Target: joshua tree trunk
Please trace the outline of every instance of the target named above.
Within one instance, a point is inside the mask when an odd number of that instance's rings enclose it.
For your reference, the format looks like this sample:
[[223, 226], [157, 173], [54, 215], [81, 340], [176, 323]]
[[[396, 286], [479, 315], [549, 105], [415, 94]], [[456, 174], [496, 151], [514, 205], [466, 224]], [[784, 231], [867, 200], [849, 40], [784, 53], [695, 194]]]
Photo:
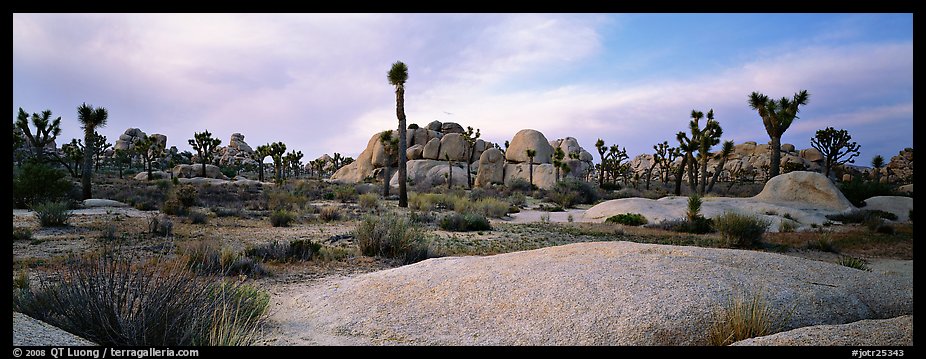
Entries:
[[780, 174], [780, 160], [781, 136], [771, 136], [770, 151], [771, 151], [770, 158], [769, 175], [766, 181]]
[[[201, 177], [206, 177], [206, 160], [202, 160], [201, 163], [202, 163], [201, 170]], [[149, 168], [150, 170], [150, 165]]]
[[698, 192], [700, 196], [704, 196], [707, 183], [707, 172], [708, 156], [704, 155], [700, 164], [700, 173], [698, 185]]
[[726, 161], [726, 157], [722, 157], [719, 163], [716, 168], [708, 186], [707, 185], [706, 193], [707, 193], [711, 192], [720, 174], [723, 170]]
[[264, 171], [263, 160], [259, 161], [259, 181], [262, 182], [264, 181]]
[[473, 149], [471, 147], [468, 152], [467, 161], [467, 185], [468, 189], [472, 189], [471, 168], [472, 157], [473, 153]]
[[529, 182], [533, 188], [533, 161], [534, 160], [530, 159], [529, 164]]
[[652, 173], [654, 169], [657, 164], [658, 163], [654, 160], [650, 167], [649, 168], [646, 172], [646, 190], [650, 190], [650, 186]]
[[681, 187], [682, 179], [688, 160], [688, 155], [682, 157], [682, 161], [679, 166], [677, 172], [676, 176], [675, 193], [676, 197], [681, 195]]
[[451, 189], [452, 187], [452, 177], [453, 167], [453, 163], [452, 161], [448, 161], [449, 166], [448, 169], [448, 189]]
[[389, 196], [389, 192], [390, 188], [389, 183], [391, 178], [389, 175], [390, 171], [390, 167], [386, 165], [383, 169], [383, 197], [384, 199]]
[[82, 194], [84, 199], [92, 198], [92, 193], [91, 180], [93, 165], [92, 154], [91, 152], [95, 145], [93, 129], [88, 126], [89, 130], [85, 131], [85, 143], [83, 164], [81, 169], [82, 173], [81, 183], [82, 185]]
[[406, 186], [407, 176], [406, 149], [407, 145], [406, 124], [406, 116], [404, 110], [404, 84], [396, 87], [396, 111], [399, 123], [398, 128], [399, 145], [398, 148], [398, 162], [399, 171], [398, 175], [399, 197], [399, 201], [398, 206], [404, 208], [408, 206], [407, 201], [407, 190]]

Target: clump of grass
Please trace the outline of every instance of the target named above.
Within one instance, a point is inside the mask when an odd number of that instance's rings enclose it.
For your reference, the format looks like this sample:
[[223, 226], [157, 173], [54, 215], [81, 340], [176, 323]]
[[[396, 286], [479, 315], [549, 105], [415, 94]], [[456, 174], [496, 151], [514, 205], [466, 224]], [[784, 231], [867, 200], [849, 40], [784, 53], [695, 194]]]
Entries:
[[368, 193], [358, 196], [358, 203], [361, 209], [371, 211], [375, 211], [379, 209], [380, 205], [379, 196], [374, 193]]
[[474, 213], [458, 214], [460, 213], [451, 213], [442, 218], [439, 223], [439, 227], [444, 230], [457, 232], [476, 231], [490, 230], [492, 229], [488, 220], [485, 216]]
[[270, 222], [273, 227], [289, 227], [295, 219], [295, 217], [293, 213], [285, 209], [277, 209], [272, 212], [270, 216]]
[[148, 221], [148, 229], [149, 233], [157, 235], [164, 237], [171, 237], [173, 234], [173, 222], [165, 215], [151, 216]]
[[14, 241], [21, 240], [23, 241], [32, 240], [32, 233], [31, 229], [24, 227], [14, 227], [12, 233], [12, 238]]
[[310, 240], [301, 239], [291, 241], [287, 243], [285, 242], [274, 241], [267, 243], [250, 247], [245, 251], [245, 255], [265, 262], [270, 261], [282, 262], [301, 261], [307, 261], [312, 259], [321, 249], [321, 245]]
[[342, 214], [339, 208], [334, 206], [326, 206], [321, 209], [319, 215], [320, 219], [326, 222], [336, 221], [341, 220]]
[[357, 196], [357, 192], [354, 186], [347, 185], [340, 185], [335, 187], [333, 192], [334, 194], [334, 198], [343, 203], [350, 202], [356, 200]]
[[518, 207], [518, 208], [525, 207], [527, 203], [526, 196], [522, 193], [516, 192], [508, 196], [507, 200], [511, 206]]
[[428, 258], [428, 242], [423, 231], [412, 223], [408, 218], [391, 213], [379, 216], [365, 216], [354, 231], [354, 238], [362, 254], [366, 256], [377, 256], [402, 260], [406, 264], [422, 260]]
[[494, 198], [484, 198], [474, 201], [464, 197], [458, 197], [453, 199], [453, 207], [455, 211], [461, 214], [476, 214], [488, 217], [497, 218], [501, 218], [507, 215], [510, 204], [504, 201]]
[[543, 224], [549, 224], [550, 222], [550, 214], [548, 213], [541, 213], [539, 219], [540, 223]]
[[788, 320], [791, 315], [782, 315], [773, 312], [765, 298], [760, 294], [749, 295], [741, 294], [731, 297], [724, 307], [720, 309], [714, 321], [707, 334], [709, 345], [725, 346], [744, 339], [768, 335], [779, 331]]
[[757, 215], [745, 215], [734, 212], [726, 212], [712, 219], [716, 230], [720, 233], [723, 240], [727, 245], [736, 248], [750, 248], [756, 246], [770, 225], [769, 221], [758, 217]]
[[648, 220], [641, 214], [635, 213], [624, 213], [616, 215], [607, 218], [605, 222], [610, 223], [614, 223], [632, 226], [639, 226], [647, 224]]
[[428, 224], [432, 223], [436, 221], [436, 217], [429, 212], [423, 212], [413, 211], [409, 213], [409, 218], [411, 222], [421, 224]]
[[805, 245], [805, 248], [809, 250], [814, 250], [823, 252], [838, 253], [837, 248], [833, 245], [833, 241], [827, 236], [823, 236], [815, 240], [808, 241]]
[[59, 227], [67, 225], [70, 217], [69, 204], [67, 201], [48, 201], [33, 205], [33, 210], [35, 211], [35, 215], [42, 227]]
[[22, 291], [13, 297], [13, 309], [73, 333], [77, 333], [98, 344], [109, 346], [139, 346], [162, 345], [190, 346], [213, 345], [250, 345], [257, 339], [257, 329], [262, 325], [269, 302], [269, 295], [257, 289], [241, 283], [213, 282], [204, 278], [197, 277], [186, 269], [183, 263], [159, 258], [141, 265], [132, 263], [112, 253], [70, 259], [60, 276], [61, 281], [54, 284], [44, 284], [40, 288]]
[[208, 222], [208, 218], [209, 218], [207, 214], [203, 212], [195, 210], [189, 212], [187, 216], [190, 220], [192, 224], [204, 224]]
[[836, 263], [840, 265], [860, 270], [867, 271], [871, 271], [871, 270], [868, 264], [865, 260], [859, 258], [848, 256], [841, 256]]
[[797, 227], [794, 221], [786, 219], [782, 220], [781, 220], [779, 224], [778, 231], [784, 233], [789, 232], [793, 232], [795, 231]]
[[245, 275], [255, 277], [259, 277], [268, 274], [264, 267], [256, 260], [230, 248], [226, 247], [215, 241], [198, 241], [181, 247], [181, 251], [188, 267], [196, 273], [203, 275], [215, 275], [230, 276]]
[[569, 223], [573, 223], [574, 221], [574, 217], [572, 213], [569, 213], [567, 216], [567, 222]]
[[855, 210], [847, 212], [827, 215], [825, 217], [830, 220], [837, 221], [844, 223], [866, 223], [866, 222], [880, 219], [897, 220], [898, 217], [892, 213], [880, 210], [869, 210], [864, 209], [860, 210]]
[[99, 239], [103, 241], [107, 241], [111, 242], [117, 240], [117, 230], [116, 226], [112, 225], [107, 225], [109, 226], [104, 227], [100, 235]]

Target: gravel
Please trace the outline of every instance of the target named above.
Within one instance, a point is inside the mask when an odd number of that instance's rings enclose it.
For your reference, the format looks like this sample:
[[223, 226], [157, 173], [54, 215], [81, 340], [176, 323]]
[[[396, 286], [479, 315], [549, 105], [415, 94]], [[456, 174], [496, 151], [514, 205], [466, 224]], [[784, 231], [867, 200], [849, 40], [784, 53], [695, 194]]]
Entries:
[[96, 344], [67, 332], [42, 321], [33, 318], [17, 312], [13, 312], [13, 346], [96, 346]]

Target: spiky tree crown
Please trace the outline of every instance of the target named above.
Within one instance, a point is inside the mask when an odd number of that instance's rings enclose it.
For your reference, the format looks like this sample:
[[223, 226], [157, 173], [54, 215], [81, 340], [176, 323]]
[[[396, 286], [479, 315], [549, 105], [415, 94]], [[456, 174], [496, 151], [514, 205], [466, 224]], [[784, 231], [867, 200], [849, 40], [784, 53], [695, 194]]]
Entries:
[[408, 68], [406, 64], [400, 61], [396, 61], [398, 62], [393, 63], [390, 69], [387, 74], [387, 78], [389, 83], [395, 86], [400, 86], [404, 85], [408, 78]]

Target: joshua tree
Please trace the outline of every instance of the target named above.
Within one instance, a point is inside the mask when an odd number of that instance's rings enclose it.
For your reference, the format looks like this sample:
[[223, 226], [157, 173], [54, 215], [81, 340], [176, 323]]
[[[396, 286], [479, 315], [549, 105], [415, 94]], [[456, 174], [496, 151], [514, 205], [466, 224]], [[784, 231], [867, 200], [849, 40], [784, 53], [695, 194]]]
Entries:
[[48, 144], [53, 143], [61, 131], [60, 126], [61, 116], [48, 123], [53, 113], [49, 110], [43, 111], [41, 115], [33, 113], [31, 117], [32, 123], [36, 130], [34, 135], [29, 127], [29, 117], [23, 109], [19, 108], [16, 124], [33, 148], [34, 159], [38, 162], [44, 162], [44, 149]]
[[466, 144], [465, 155], [467, 159], [467, 180], [468, 188], [472, 190], [471, 165], [472, 161], [474, 161], [473, 157], [475, 144], [480, 136], [480, 130], [476, 129], [474, 133], [472, 126], [468, 126], [467, 131], [461, 134]]
[[871, 164], [874, 169], [875, 181], [880, 181], [881, 171], [881, 169], [884, 165], [885, 160], [884, 159], [881, 155], [877, 155], [872, 158]]
[[699, 137], [698, 157], [700, 168], [700, 173], [698, 183], [698, 195], [704, 196], [707, 185], [707, 169], [708, 161], [711, 156], [710, 149], [715, 145], [719, 143], [723, 132], [718, 121], [714, 120], [713, 109], [708, 111], [706, 118], [707, 118], [704, 129], [700, 130]]
[[61, 151], [64, 155], [63, 158], [55, 154], [54, 156], [68, 171], [74, 179], [80, 177], [81, 162], [84, 160], [84, 146], [80, 139], [72, 139], [70, 143], [64, 144], [61, 147]]
[[275, 179], [277, 183], [282, 183], [283, 160], [283, 156], [286, 151], [286, 145], [281, 142], [277, 142], [270, 144], [270, 155], [274, 163]]
[[92, 197], [91, 181], [93, 161], [93, 149], [97, 148], [95, 134], [97, 128], [105, 127], [108, 117], [108, 112], [104, 107], [95, 108], [84, 103], [77, 108], [78, 114], [78, 119], [84, 131], [84, 141], [86, 145], [86, 149], [84, 152], [84, 158], [81, 181], [83, 198], [88, 199]]
[[608, 147], [608, 153], [603, 162], [608, 165], [604, 167], [609, 170], [611, 174], [610, 177], [612, 182], [616, 182], [618, 173], [622, 176], [626, 185], [627, 179], [626, 174], [629, 167], [624, 165], [623, 161], [629, 159], [625, 148], [621, 149], [617, 143]]
[[771, 156], [769, 173], [768, 178], [776, 177], [780, 172], [780, 157], [781, 137], [791, 125], [794, 119], [798, 118], [799, 107], [808, 103], [809, 97], [807, 90], [802, 90], [794, 94], [790, 100], [783, 96], [780, 100], [771, 100], [765, 95], [758, 92], [753, 92], [749, 95], [748, 104], [752, 109], [757, 111], [762, 120], [766, 130], [771, 140], [770, 146]]
[[450, 154], [445, 153], [445, 158], [448, 162], [448, 174], [446, 175], [447, 181], [448, 189], [452, 189], [452, 175], [454, 164], [455, 161], [448, 155]]
[[534, 158], [536, 155], [536, 150], [530, 149], [526, 149], [526, 154], [529, 159], [529, 182], [533, 187], [533, 164]]
[[270, 144], [266, 144], [264, 145], [260, 145], [255, 149], [254, 154], [254, 158], [258, 163], [259, 170], [258, 173], [260, 182], [264, 182], [264, 160], [266, 157], [271, 155]]
[[93, 149], [94, 165], [95, 171], [99, 170], [100, 163], [102, 162], [102, 157], [108, 149], [112, 147], [112, 144], [107, 142], [107, 137], [95, 132], [94, 135], [94, 145]]
[[117, 149], [114, 152], [114, 157], [113, 159], [118, 169], [119, 173], [119, 178], [122, 179], [123, 177], [123, 171], [126, 164], [131, 164], [132, 152], [133, 151], [126, 149], [127, 150]]
[[595, 146], [600, 156], [600, 160], [601, 160], [598, 173], [599, 175], [599, 187], [603, 186], [604, 175], [605, 163], [605, 154], [607, 150], [605, 146], [605, 142], [599, 137], [595, 144]]
[[[141, 156], [147, 170], [148, 180], [152, 180], [152, 168], [157, 159], [163, 156], [163, 149], [154, 140], [152, 136], [146, 136], [134, 143], [134, 149], [135, 153]], [[205, 177], [205, 172], [203, 172], [203, 177]]]
[[706, 190], [706, 192], [711, 192], [721, 172], [723, 171], [726, 161], [734, 149], [734, 141], [725, 141], [722, 146], [721, 152], [717, 155], [720, 160], [717, 166], [714, 171], [714, 173]]
[[[681, 185], [686, 165], [688, 165], [692, 156], [691, 153], [693, 152], [695, 143], [690, 140], [685, 133], [680, 131], [678, 132], [676, 137], [679, 142], [678, 150], [682, 160], [677, 169], [675, 181], [675, 196], [681, 196]], [[688, 180], [691, 180], [690, 176]]]
[[560, 178], [560, 168], [564, 163], [563, 159], [565, 158], [565, 153], [561, 147], [557, 147], [554, 151], [552, 161], [555, 171], [555, 181], [559, 182]]
[[855, 142], [851, 142], [852, 136], [844, 129], [837, 130], [831, 127], [821, 130], [817, 130], [814, 138], [811, 138], [811, 145], [823, 155], [824, 159], [825, 175], [828, 176], [835, 164], [854, 163], [854, 158], [858, 156], [860, 146]]
[[407, 190], [406, 186], [407, 174], [406, 151], [406, 118], [404, 108], [404, 103], [405, 83], [408, 78], [408, 70], [407, 65], [400, 61], [393, 63], [387, 75], [388, 81], [391, 85], [395, 86], [396, 102], [396, 112], [398, 120], [398, 138], [400, 139], [398, 149], [398, 157], [399, 173], [398, 177], [399, 191], [399, 201], [398, 206], [403, 208], [408, 206], [407, 201]]
[[383, 198], [389, 197], [389, 183], [391, 179], [390, 172], [391, 164], [398, 151], [400, 141], [399, 138], [392, 136], [392, 131], [388, 130], [380, 133], [379, 140], [383, 145], [386, 156], [385, 164], [383, 170]]
[[188, 140], [188, 142], [198, 154], [202, 165], [201, 176], [206, 178], [206, 165], [212, 161], [217, 146], [221, 145], [221, 140], [217, 138], [213, 138], [211, 133], [206, 129], [203, 133], [194, 133], [194, 138]]
[[295, 151], [293, 150], [286, 154], [285, 159], [286, 166], [293, 170], [293, 177], [299, 177], [299, 170], [302, 166], [301, 161], [304, 156], [301, 151]]

